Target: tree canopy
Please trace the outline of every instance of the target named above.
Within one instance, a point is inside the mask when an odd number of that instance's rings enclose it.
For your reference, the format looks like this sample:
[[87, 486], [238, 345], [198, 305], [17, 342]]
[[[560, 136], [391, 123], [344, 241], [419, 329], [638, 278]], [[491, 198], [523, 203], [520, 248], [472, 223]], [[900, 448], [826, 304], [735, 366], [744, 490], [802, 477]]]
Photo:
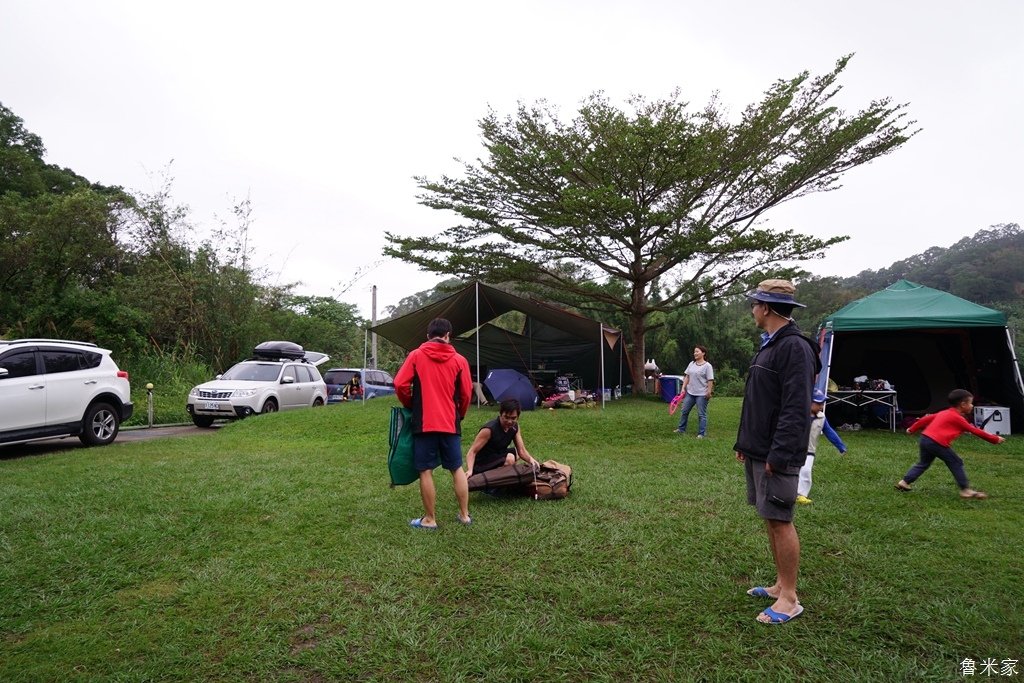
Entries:
[[548, 104], [520, 105], [515, 115], [502, 117], [492, 110], [479, 122], [486, 157], [464, 165], [462, 177], [418, 178], [423, 205], [457, 213], [464, 221], [430, 237], [404, 237], [388, 232], [385, 253], [434, 272], [495, 283], [512, 283], [556, 301], [586, 309], [617, 310], [627, 318], [634, 367], [642, 367], [645, 334], [661, 323], [655, 314], [704, 303], [747, 289], [754, 276], [790, 263], [816, 258], [845, 236], [826, 239], [765, 227], [760, 221], [764, 213], [787, 200], [837, 188], [840, 175], [895, 150], [914, 134], [902, 106], [883, 98], [850, 116], [830, 103], [840, 89], [837, 82], [850, 57], [845, 57], [827, 74], [812, 78], [808, 72], [775, 83], [733, 123], [716, 98], [701, 110], [692, 110], [676, 91], [669, 99], [650, 102], [639, 96], [630, 99], [631, 112], [620, 110], [599, 92], [586, 99], [571, 122], [562, 122]]

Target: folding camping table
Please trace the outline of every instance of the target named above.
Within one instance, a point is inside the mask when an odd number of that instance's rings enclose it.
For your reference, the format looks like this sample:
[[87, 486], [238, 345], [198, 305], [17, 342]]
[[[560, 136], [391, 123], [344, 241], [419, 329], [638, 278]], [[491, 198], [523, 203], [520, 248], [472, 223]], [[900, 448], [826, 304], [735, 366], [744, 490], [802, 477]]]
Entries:
[[896, 432], [898, 408], [896, 391], [844, 390], [828, 391], [827, 397], [831, 401], [852, 406], [859, 409], [866, 407], [872, 407], [872, 404], [886, 407], [888, 412], [888, 421], [891, 431]]

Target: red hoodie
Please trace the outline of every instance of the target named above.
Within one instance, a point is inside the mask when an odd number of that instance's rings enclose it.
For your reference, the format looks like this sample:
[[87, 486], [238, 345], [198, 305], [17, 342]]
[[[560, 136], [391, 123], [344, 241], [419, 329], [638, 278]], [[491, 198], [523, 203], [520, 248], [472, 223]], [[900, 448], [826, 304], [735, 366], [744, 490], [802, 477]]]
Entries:
[[461, 434], [461, 422], [470, 407], [472, 388], [469, 364], [448, 342], [426, 341], [409, 354], [395, 378], [396, 395], [402, 404], [413, 411], [413, 433], [434, 432], [453, 434]]
[[966, 431], [992, 443], [999, 443], [999, 436], [985, 432], [969, 423], [961, 412], [955, 406], [933, 414], [928, 414], [913, 423], [909, 429], [911, 433], [924, 429], [923, 434], [942, 446], [949, 447], [953, 441]]

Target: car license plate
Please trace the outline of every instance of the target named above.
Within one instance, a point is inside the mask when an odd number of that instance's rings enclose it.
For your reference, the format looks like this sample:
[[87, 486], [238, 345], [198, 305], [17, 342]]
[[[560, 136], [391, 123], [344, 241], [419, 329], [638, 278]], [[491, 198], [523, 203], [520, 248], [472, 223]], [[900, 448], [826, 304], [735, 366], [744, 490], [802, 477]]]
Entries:
[[206, 402], [202, 404], [204, 410], [218, 410], [219, 406], [216, 402]]

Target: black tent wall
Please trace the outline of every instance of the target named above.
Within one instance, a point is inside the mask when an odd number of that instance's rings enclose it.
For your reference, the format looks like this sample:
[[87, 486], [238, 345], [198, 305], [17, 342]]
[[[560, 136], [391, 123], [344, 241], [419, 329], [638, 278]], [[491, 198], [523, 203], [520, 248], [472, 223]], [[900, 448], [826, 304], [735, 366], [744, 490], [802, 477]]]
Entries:
[[[481, 283], [471, 283], [461, 291], [406, 315], [379, 324], [371, 330], [409, 350], [425, 341], [426, 326], [432, 318], [447, 318], [453, 324], [453, 343], [475, 369], [477, 362], [476, 348], [479, 341], [479, 363], [493, 369], [537, 370], [542, 364], [545, 369], [573, 373], [580, 377], [585, 389], [601, 389], [600, 375], [603, 368], [606, 388], [633, 383], [626, 356], [622, 353], [620, 332], [593, 320], [537, 300], [525, 299]], [[487, 323], [510, 310], [525, 313], [526, 321], [522, 334], [507, 331]]]
[[854, 377], [866, 375], [870, 378], [884, 378], [896, 387], [900, 410], [909, 415], [919, 415], [948, 407], [946, 397], [952, 388], [964, 388], [975, 394], [977, 404], [1003, 405], [1010, 408], [1012, 432], [1024, 432], [1024, 406], [1013, 374], [1005, 371], [1014, 361], [1005, 328], [991, 327], [967, 328], [849, 331], [833, 333], [829, 377], [841, 387], [852, 387]]

